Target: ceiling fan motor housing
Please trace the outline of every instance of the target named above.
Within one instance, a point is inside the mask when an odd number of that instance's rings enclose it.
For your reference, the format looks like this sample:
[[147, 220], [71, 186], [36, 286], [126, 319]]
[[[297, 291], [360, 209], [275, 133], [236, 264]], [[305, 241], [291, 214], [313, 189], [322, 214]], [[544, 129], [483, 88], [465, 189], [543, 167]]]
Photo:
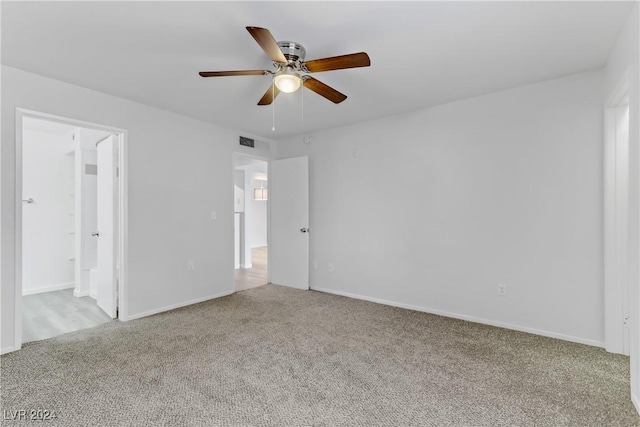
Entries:
[[282, 52], [289, 63], [301, 62], [304, 61], [306, 55], [306, 51], [304, 47], [300, 44], [296, 42], [288, 41], [281, 41], [276, 43]]

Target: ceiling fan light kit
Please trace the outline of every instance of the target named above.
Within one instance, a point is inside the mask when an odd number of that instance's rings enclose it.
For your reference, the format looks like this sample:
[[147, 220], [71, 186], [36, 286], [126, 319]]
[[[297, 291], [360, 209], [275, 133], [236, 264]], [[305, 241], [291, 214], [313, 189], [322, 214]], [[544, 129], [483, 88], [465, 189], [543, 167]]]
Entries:
[[292, 67], [286, 67], [278, 71], [273, 79], [273, 82], [280, 91], [284, 93], [292, 93], [296, 91], [300, 88], [301, 84], [301, 78], [299, 74], [294, 71]]
[[272, 83], [258, 103], [258, 105], [271, 105], [280, 92], [287, 93], [292, 93], [296, 91], [302, 86], [337, 104], [345, 100], [347, 96], [307, 74], [312, 73], [370, 66], [369, 56], [364, 52], [318, 59], [305, 62], [306, 50], [302, 45], [296, 42], [288, 41], [276, 42], [268, 29], [257, 27], [245, 27], [248, 31], [272, 61], [275, 71], [269, 70], [212, 71], [198, 73], [203, 77], [273, 75]]

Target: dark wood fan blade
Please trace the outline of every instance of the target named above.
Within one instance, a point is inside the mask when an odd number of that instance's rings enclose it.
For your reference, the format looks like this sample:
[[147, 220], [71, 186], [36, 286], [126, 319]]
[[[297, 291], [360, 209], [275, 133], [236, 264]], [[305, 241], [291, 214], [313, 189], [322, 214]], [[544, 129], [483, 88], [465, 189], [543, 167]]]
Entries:
[[257, 27], [246, 27], [246, 28], [261, 47], [267, 55], [273, 61], [281, 63], [288, 63], [284, 55], [278, 46], [276, 41], [268, 29]]
[[258, 103], [258, 105], [270, 105], [280, 92], [280, 91], [273, 83], [267, 90], [263, 96]]
[[232, 76], [247, 76], [262, 75], [269, 74], [269, 72], [264, 70], [241, 70], [237, 71], [204, 71], [199, 73], [200, 76], [205, 77], [211, 77]]
[[305, 62], [303, 64], [309, 72], [319, 72], [343, 69], [363, 67], [367, 67], [371, 65], [369, 56], [364, 52], [360, 52], [358, 53], [331, 57], [313, 60]]
[[331, 101], [337, 104], [345, 100], [347, 96], [327, 85], [314, 78], [309, 76], [305, 76], [303, 83], [304, 87], [313, 91]]

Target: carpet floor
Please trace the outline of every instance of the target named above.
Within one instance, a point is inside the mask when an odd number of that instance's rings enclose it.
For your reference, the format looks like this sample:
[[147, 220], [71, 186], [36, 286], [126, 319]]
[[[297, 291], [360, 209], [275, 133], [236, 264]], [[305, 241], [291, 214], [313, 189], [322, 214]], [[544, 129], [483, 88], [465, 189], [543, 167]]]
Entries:
[[629, 359], [593, 347], [321, 293], [268, 285], [210, 301], [126, 323], [114, 321], [97, 327], [25, 345], [22, 350], [2, 356], [0, 369], [3, 425], [37, 425], [33, 422], [8, 420], [13, 411], [42, 409], [55, 412], [56, 418], [40, 425], [79, 426], [524, 426], [634, 426], [640, 423], [629, 397]]

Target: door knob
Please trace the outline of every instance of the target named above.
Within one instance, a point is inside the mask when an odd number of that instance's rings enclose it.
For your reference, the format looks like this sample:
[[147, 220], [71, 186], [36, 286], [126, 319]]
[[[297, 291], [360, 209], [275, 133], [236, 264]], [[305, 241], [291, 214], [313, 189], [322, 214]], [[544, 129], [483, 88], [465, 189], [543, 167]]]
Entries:
[[99, 237], [100, 233], [99, 235], [99, 232], [93, 232], [91, 235], [95, 237]]
[[299, 230], [303, 233], [305, 233], [309, 231], [308, 228], [302, 228]]

